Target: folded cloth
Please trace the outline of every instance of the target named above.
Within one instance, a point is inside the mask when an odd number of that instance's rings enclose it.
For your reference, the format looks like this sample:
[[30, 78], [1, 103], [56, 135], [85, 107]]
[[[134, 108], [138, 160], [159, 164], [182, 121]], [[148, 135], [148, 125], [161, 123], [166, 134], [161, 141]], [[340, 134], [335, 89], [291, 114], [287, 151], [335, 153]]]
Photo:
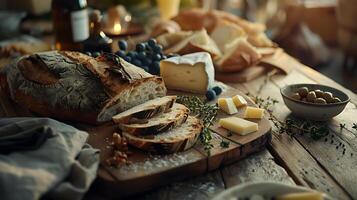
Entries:
[[33, 150], [39, 148], [46, 140], [52, 133], [52, 129], [46, 126], [40, 126], [31, 128], [27, 130], [23, 130], [19, 127], [12, 124], [8, 125], [10, 126], [5, 126], [0, 129], [0, 154], [6, 154], [10, 153], [14, 151], [29, 150]]
[[22, 199], [38, 199], [42, 198], [55, 199], [81, 199], [95, 178], [99, 162], [99, 151], [90, 147], [86, 142], [88, 134], [75, 128], [48, 118], [6, 118], [0, 120], [0, 195], [2, 200]]

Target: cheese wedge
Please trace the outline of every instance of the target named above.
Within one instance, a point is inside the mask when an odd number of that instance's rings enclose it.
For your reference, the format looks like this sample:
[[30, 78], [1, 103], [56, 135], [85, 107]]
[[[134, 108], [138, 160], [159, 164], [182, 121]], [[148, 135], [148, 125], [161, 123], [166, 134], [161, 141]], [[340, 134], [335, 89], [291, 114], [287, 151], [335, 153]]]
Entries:
[[302, 192], [300, 193], [293, 193], [280, 196], [279, 196], [274, 199], [279, 200], [323, 200], [323, 194], [319, 192]]
[[229, 117], [227, 118], [223, 118], [219, 120], [219, 125], [226, 129], [227, 129], [237, 134], [242, 135], [246, 135], [250, 133], [254, 132], [258, 130], [258, 124], [241, 118], [235, 117]]
[[219, 108], [228, 114], [234, 114], [238, 112], [238, 111], [234, 103], [232, 98], [219, 98], [218, 100], [218, 104]]
[[239, 95], [235, 95], [237, 96], [232, 97], [233, 101], [236, 106], [236, 107], [240, 107], [245, 106], [247, 105], [247, 101], [244, 99], [245, 98]]
[[263, 118], [264, 114], [264, 109], [248, 106], [247, 106], [245, 110], [244, 117], [244, 118], [259, 119]]
[[160, 72], [161, 76], [164, 80], [165, 84], [168, 89], [180, 90], [181, 91], [197, 93], [201, 94], [205, 94], [212, 86], [214, 82], [214, 68], [210, 54], [205, 52], [198, 52], [181, 56], [173, 57], [160, 61]]

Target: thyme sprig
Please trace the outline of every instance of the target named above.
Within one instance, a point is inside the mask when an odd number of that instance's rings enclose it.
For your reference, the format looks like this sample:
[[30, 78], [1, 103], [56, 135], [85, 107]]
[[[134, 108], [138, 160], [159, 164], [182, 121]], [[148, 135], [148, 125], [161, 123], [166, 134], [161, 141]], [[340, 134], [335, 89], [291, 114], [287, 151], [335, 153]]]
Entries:
[[209, 128], [213, 123], [217, 115], [218, 108], [216, 104], [212, 105], [206, 103], [196, 96], [178, 96], [177, 98], [177, 102], [182, 104], [189, 108], [192, 114], [201, 119], [203, 123], [203, 129], [200, 135], [200, 141], [203, 145], [204, 146], [204, 150], [209, 154], [210, 154], [210, 150], [214, 147], [213, 146], [212, 142], [211, 144], [212, 136], [211, 132]]
[[254, 96], [249, 93], [246, 93], [246, 95], [250, 97], [257, 105], [259, 108], [263, 108], [264, 109], [270, 114], [272, 114], [273, 110], [272, 109], [275, 104], [279, 103], [279, 101], [274, 98], [273, 98], [269, 96], [268, 97], [264, 99], [264, 98], [258, 96]]
[[281, 133], [286, 133], [292, 137], [297, 134], [304, 135], [304, 134], [308, 134], [312, 139], [317, 140], [329, 134], [329, 129], [327, 123], [323, 122], [316, 122], [312, 121], [300, 120], [293, 118], [289, 118], [284, 121], [286, 122], [282, 122], [278, 120], [274, 117], [269, 118], [274, 124], [274, 126], [278, 128], [278, 133], [283, 134]]
[[261, 97], [257, 96], [253, 96], [247, 93], [259, 107], [265, 109], [269, 115], [269, 119], [274, 125], [276, 127], [279, 134], [286, 133], [292, 137], [297, 134], [308, 134], [312, 139], [317, 140], [329, 134], [329, 129], [327, 123], [323, 122], [319, 122], [311, 121], [301, 120], [294, 118], [289, 118], [284, 121], [280, 121], [278, 118], [273, 115], [273, 108], [275, 104], [279, 103], [279, 101], [269, 96], [265, 99]]
[[[349, 130], [346, 124], [345, 123], [341, 123], [339, 124], [340, 130], [341, 131], [344, 129], [348, 131], [353, 131], [351, 130]], [[357, 123], [353, 123], [351, 127], [353, 129], [356, 131], [357, 131]]]
[[223, 148], [228, 148], [230, 144], [230, 142], [222, 139], [220, 143], [220, 146]]
[[357, 132], [357, 123], [353, 123], [353, 124], [352, 128], [356, 130]]

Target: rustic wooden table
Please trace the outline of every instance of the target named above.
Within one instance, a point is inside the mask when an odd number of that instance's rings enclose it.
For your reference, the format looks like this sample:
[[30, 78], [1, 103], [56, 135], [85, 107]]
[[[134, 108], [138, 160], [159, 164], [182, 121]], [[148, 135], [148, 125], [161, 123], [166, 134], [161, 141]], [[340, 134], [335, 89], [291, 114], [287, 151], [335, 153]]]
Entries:
[[[327, 85], [337, 88], [347, 93], [351, 100], [344, 111], [339, 115], [328, 122], [330, 131], [329, 135], [318, 140], [314, 140], [306, 135], [296, 135], [292, 137], [284, 133], [282, 134], [277, 133], [273, 126], [273, 135], [271, 143], [267, 147], [267, 149], [246, 158], [233, 164], [226, 166], [202, 176], [174, 183], [157, 189], [148, 193], [132, 197], [135, 199], [209, 199], [226, 189], [241, 183], [260, 181], [272, 181], [281, 182], [293, 185], [300, 185], [318, 190], [326, 193], [338, 199], [357, 199], [357, 131], [352, 129], [353, 123], [357, 123], [357, 95], [309, 67], [303, 65], [295, 61], [291, 58], [293, 63], [293, 69], [291, 73], [287, 75], [281, 75], [277, 74], [272, 76], [266, 75], [245, 83], [233, 84], [228, 84], [244, 92], [248, 92], [253, 95], [265, 98], [269, 96], [278, 100], [280, 102], [274, 106], [273, 115], [280, 120], [285, 120], [291, 113], [285, 105], [280, 94], [280, 88], [288, 84], [303, 83], [315, 83]], [[95, 183], [85, 199], [104, 199], [95, 188]], [[341, 130], [340, 124], [346, 124], [346, 128]]]
[[[279, 89], [287, 84], [302, 83], [318, 83], [335, 87], [347, 93], [351, 99], [343, 113], [329, 121], [330, 135], [315, 141], [306, 135], [296, 135], [292, 137], [286, 134], [280, 134], [273, 130], [272, 139], [266, 150], [261, 151], [233, 164], [221, 168], [205, 175], [182, 181], [173, 183], [150, 192], [130, 198], [133, 199], [209, 199], [224, 190], [241, 183], [259, 181], [275, 181], [295, 185], [301, 185], [319, 190], [339, 199], [357, 199], [357, 131], [352, 128], [353, 123], [357, 123], [357, 95], [328, 78], [308, 67], [296, 62], [291, 73], [286, 75], [262, 76], [254, 80], [244, 83], [230, 85], [242, 91], [265, 98], [269, 96], [278, 100], [280, 102], [274, 106], [273, 115], [282, 121], [289, 116], [290, 112], [283, 102]], [[84, 199], [106, 199], [96, 188], [95, 182]], [[10, 115], [4, 109], [0, 110], [0, 116]], [[340, 129], [340, 124], [347, 124], [345, 129]]]

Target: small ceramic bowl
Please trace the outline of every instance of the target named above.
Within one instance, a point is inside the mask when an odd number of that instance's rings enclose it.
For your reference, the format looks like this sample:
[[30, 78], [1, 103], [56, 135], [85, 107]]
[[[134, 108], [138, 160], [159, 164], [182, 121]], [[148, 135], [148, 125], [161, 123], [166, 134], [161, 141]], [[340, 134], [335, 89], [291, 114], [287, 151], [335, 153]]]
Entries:
[[[242, 199], [246, 199], [252, 197], [254, 195], [258, 195], [262, 196], [267, 199], [273, 199], [274, 197], [291, 193], [312, 192], [317, 192], [311, 189], [299, 186], [290, 185], [276, 182], [254, 182], [252, 183], [243, 183], [223, 191], [211, 200], [225, 200], [230, 199], [235, 200]], [[326, 194], [323, 194], [323, 200], [331, 200], [334, 199]]]
[[[288, 85], [280, 89], [281, 94], [286, 105], [292, 112], [292, 113], [298, 117], [310, 120], [319, 121], [325, 121], [330, 119], [336, 116], [342, 112], [346, 106], [350, 99], [347, 94], [337, 89], [328, 86], [316, 84], [294, 84], [292, 85]], [[326, 92], [331, 92], [334, 96], [339, 98], [342, 101], [337, 103], [323, 104], [319, 104], [298, 100], [291, 97], [300, 87], [306, 87], [310, 90], [320, 90]]]

